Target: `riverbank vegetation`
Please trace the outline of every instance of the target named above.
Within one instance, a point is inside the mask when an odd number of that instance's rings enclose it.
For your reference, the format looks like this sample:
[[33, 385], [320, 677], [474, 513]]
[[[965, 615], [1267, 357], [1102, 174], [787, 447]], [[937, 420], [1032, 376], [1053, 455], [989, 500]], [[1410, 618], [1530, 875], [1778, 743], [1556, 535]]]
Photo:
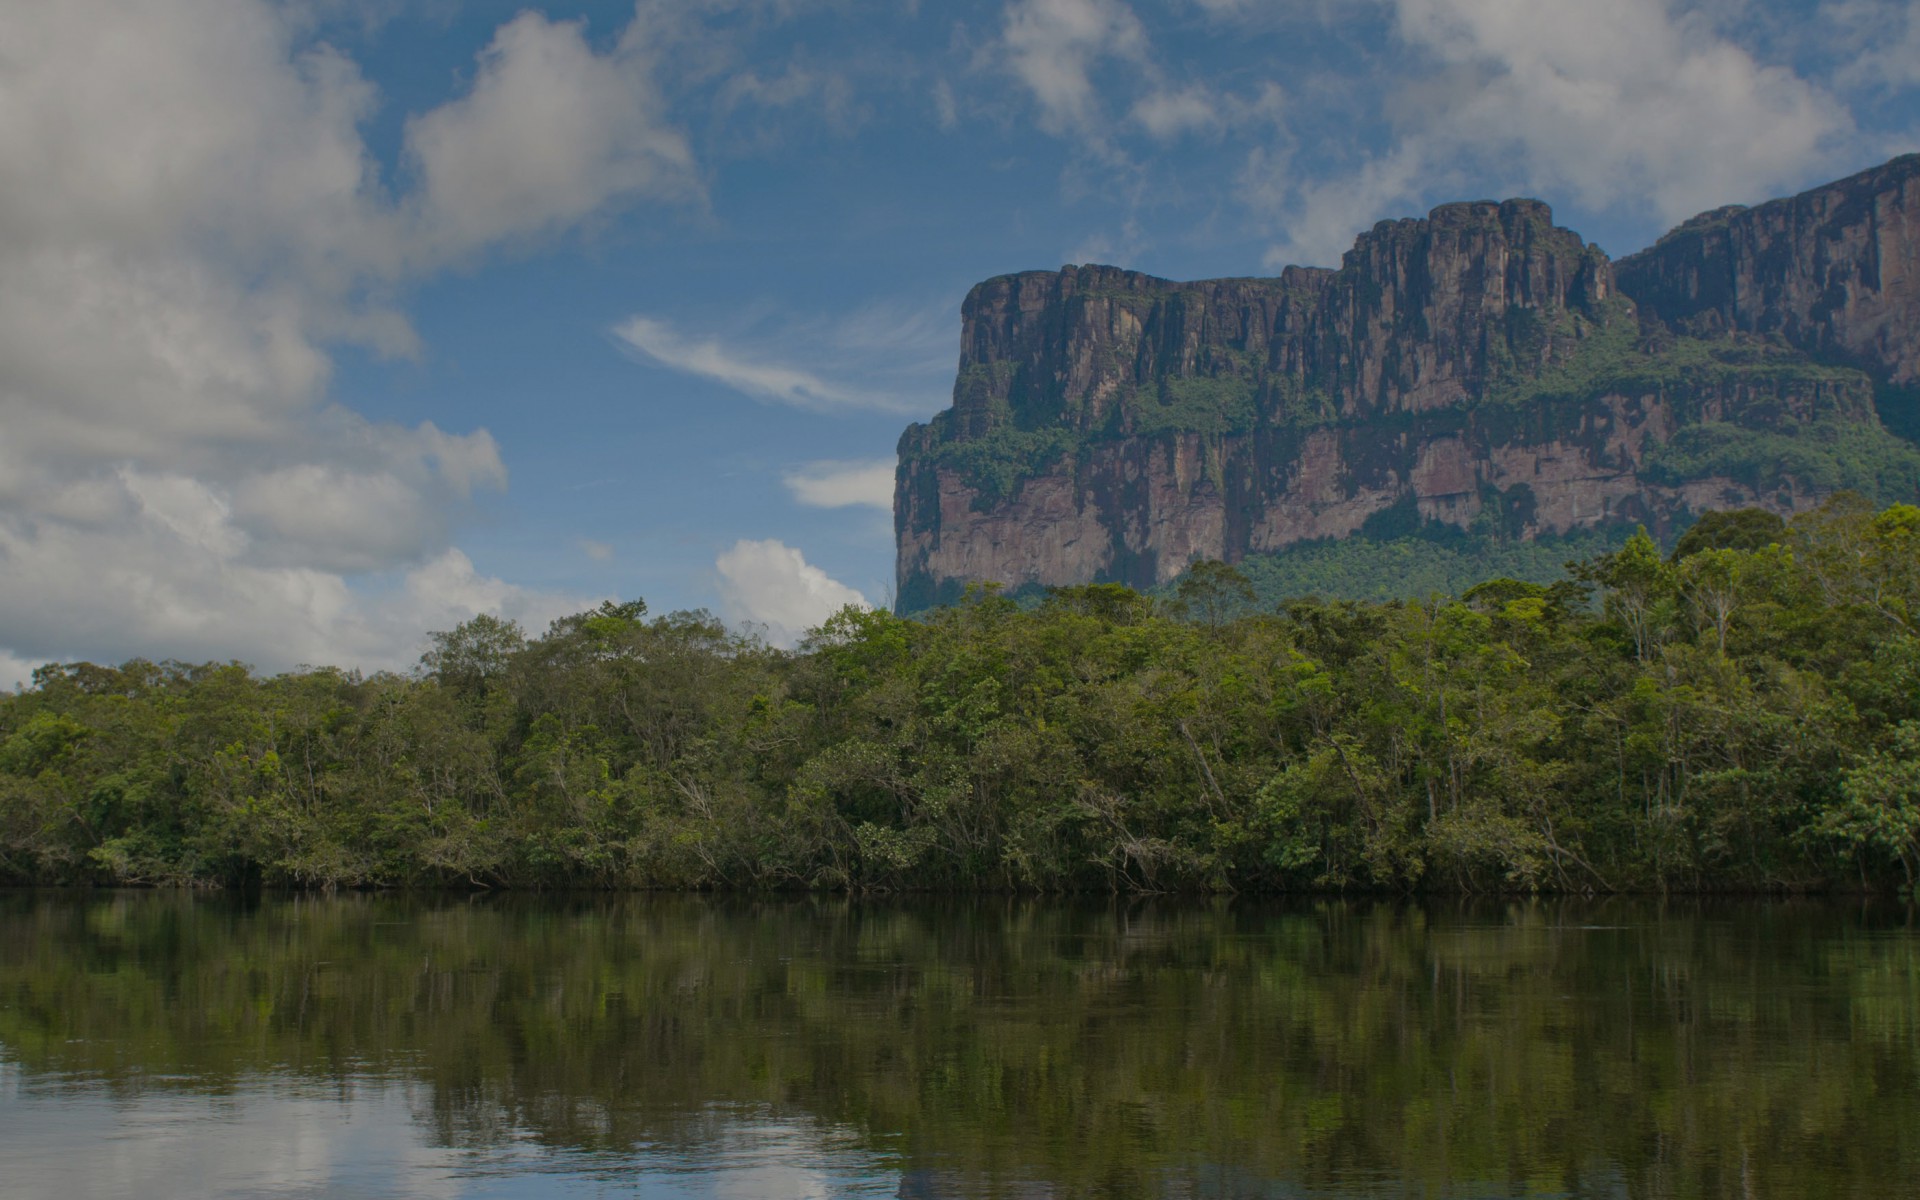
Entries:
[[332, 886], [1104, 890], [1643, 890], [1913, 888], [1920, 865], [1920, 507], [1874, 508], [1847, 494], [1785, 525], [1762, 513], [1708, 514], [1668, 556], [1641, 534], [1551, 586], [1501, 579], [1423, 602], [1295, 601], [1248, 613], [1245, 578], [1217, 563], [1191, 572], [1168, 601], [1109, 584], [1057, 589], [1031, 610], [984, 590], [920, 620], [846, 609], [790, 653], [732, 633], [703, 612], [650, 616], [637, 600], [565, 618], [537, 638], [489, 616], [437, 635], [415, 674], [364, 676], [325, 667], [262, 678], [240, 664], [53, 664], [0, 704], [0, 879], [9, 882]]

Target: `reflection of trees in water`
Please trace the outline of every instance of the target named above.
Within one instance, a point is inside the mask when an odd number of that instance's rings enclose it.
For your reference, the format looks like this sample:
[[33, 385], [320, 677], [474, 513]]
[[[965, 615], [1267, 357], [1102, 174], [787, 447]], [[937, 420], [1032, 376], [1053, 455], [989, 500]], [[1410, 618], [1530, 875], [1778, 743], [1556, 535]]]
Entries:
[[0, 902], [0, 1042], [31, 1071], [88, 1074], [130, 1094], [162, 1084], [222, 1091], [261, 1073], [346, 1081], [375, 1074], [425, 1082], [417, 1117], [438, 1144], [481, 1148], [520, 1136], [587, 1153], [712, 1143], [733, 1106], [901, 1158], [910, 1196], [978, 1189], [1016, 1196], [1020, 1181], [1076, 1192], [1241, 1194], [1280, 1179], [1299, 1189], [1439, 1190], [1463, 1181], [1573, 1195], [1741, 1195], [1742, 1179], [1765, 1181], [1765, 1195], [1890, 1194], [1920, 1169], [1920, 940], [1890, 917], [1813, 905], [1516, 904], [1511, 906], [1078, 906], [1007, 901], [875, 906], [821, 899], [774, 903], [665, 898], [450, 902], [363, 897], [271, 899], [250, 907], [169, 894], [49, 899], [15, 895]]

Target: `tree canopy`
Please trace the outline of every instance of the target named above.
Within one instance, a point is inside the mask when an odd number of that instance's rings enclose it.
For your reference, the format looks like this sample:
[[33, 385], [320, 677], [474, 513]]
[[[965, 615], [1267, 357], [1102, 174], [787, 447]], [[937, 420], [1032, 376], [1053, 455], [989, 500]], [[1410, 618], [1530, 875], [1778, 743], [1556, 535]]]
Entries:
[[918, 620], [848, 608], [790, 653], [735, 634], [704, 612], [651, 616], [638, 600], [564, 618], [537, 638], [489, 615], [434, 635], [416, 673], [366, 676], [325, 668], [263, 678], [239, 664], [53, 664], [0, 704], [0, 881], [331, 886], [1100, 890], [1910, 888], [1920, 865], [1920, 508], [1874, 508], [1846, 495], [1777, 528], [1743, 513], [1705, 517], [1669, 556], [1643, 534], [1577, 565], [1576, 580], [1548, 586], [1507, 578], [1415, 602], [1295, 600], [1263, 609], [1233, 568], [1211, 563], [1165, 602], [1111, 584], [1058, 589], [1026, 608], [986, 588]]

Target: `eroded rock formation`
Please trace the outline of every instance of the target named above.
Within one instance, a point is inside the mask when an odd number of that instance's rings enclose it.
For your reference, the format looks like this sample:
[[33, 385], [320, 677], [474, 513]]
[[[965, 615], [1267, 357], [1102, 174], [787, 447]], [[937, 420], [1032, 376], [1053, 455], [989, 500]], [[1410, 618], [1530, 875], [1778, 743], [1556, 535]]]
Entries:
[[1908, 154], [1885, 165], [1799, 195], [1750, 208], [1726, 207], [1689, 220], [1648, 249], [1621, 260], [1614, 269], [1622, 287], [1648, 313], [1684, 333], [1712, 336], [1731, 330], [1781, 336], [1794, 345], [1823, 357], [1852, 363], [1897, 385], [1920, 381], [1920, 157]]
[[[1278, 277], [1177, 283], [1100, 265], [1000, 277], [978, 285], [966, 299], [954, 407], [902, 436], [896, 488], [899, 605], [909, 610], [951, 598], [967, 580], [1053, 585], [1111, 579], [1144, 588], [1171, 579], [1199, 556], [1235, 560], [1314, 539], [1414, 531], [1427, 521], [1518, 539], [1625, 521], [1665, 530], [1690, 511], [1753, 504], [1788, 513], [1816, 502], [1835, 480], [1797, 451], [1810, 430], [1861, 429], [1881, 438], [1874, 388], [1894, 396], [1920, 372], [1919, 156], [1789, 200], [1701, 216], [1618, 266], [1530, 199], [1443, 205], [1423, 219], [1383, 222], [1361, 236], [1338, 270], [1289, 268]], [[1771, 446], [1796, 449], [1769, 468]]]

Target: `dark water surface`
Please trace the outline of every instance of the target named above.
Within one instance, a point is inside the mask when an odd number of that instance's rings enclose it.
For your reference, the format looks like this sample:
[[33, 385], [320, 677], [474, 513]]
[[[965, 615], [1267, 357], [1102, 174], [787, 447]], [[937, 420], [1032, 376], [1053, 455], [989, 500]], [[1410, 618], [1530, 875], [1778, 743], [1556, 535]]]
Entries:
[[20, 1198], [94, 1196], [662, 1196], [1887, 1197], [1920, 1195], [1920, 936], [1907, 907], [1802, 902], [1206, 905], [804, 900], [272, 898], [251, 902], [173, 894], [0, 894], [0, 1196]]

